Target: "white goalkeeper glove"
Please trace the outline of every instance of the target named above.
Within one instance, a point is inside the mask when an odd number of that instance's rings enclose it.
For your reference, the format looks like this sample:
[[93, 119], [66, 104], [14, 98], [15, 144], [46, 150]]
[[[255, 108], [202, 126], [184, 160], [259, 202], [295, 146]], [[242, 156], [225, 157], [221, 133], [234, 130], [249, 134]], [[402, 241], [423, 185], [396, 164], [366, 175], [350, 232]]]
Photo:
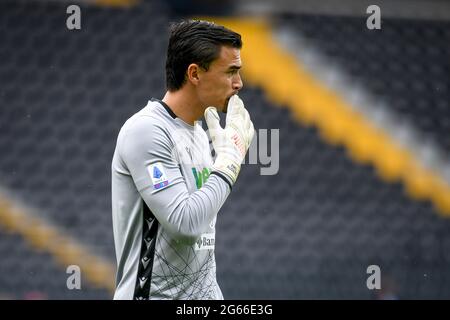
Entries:
[[225, 129], [220, 126], [220, 120], [216, 107], [208, 107], [205, 111], [204, 115], [212, 141], [213, 146], [217, 156], [213, 166], [212, 170], [226, 176], [231, 186], [235, 183], [240, 171], [241, 164], [245, 157], [254, 135], [254, 127], [247, 110], [246, 110], [242, 101], [236, 94], [229, 99], [227, 111]]

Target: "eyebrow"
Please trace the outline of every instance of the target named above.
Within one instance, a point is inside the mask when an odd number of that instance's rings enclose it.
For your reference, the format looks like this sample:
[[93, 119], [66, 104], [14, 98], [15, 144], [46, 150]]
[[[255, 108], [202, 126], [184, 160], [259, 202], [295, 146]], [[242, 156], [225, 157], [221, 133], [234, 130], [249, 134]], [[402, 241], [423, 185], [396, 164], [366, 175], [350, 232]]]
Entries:
[[227, 70], [229, 71], [242, 69], [241, 68], [241, 66], [233, 65], [229, 67], [228, 68]]

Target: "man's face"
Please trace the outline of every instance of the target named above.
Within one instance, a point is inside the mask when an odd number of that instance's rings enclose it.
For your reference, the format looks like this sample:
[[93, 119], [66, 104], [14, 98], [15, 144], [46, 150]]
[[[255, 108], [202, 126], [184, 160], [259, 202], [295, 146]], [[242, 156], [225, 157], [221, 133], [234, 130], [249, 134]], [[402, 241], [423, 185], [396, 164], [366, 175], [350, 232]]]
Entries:
[[199, 76], [200, 74], [197, 90], [198, 96], [203, 107], [207, 107], [212, 106], [216, 107], [219, 111], [226, 112], [229, 98], [238, 92], [242, 88], [243, 84], [239, 72], [241, 67], [240, 50], [236, 48], [226, 46], [222, 46], [220, 52], [219, 57], [211, 63], [208, 72], [200, 69]]

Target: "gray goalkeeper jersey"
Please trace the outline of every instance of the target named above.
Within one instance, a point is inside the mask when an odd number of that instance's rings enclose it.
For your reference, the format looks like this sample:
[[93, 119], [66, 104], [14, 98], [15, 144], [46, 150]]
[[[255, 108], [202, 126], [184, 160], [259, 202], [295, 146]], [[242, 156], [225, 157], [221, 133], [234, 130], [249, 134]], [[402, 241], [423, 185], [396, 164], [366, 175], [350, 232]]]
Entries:
[[211, 172], [212, 160], [208, 138], [200, 124], [190, 125], [175, 116], [168, 106], [161, 101], [153, 99], [144, 108], [126, 121], [119, 133], [112, 163], [112, 217], [117, 266], [115, 299], [224, 299], [216, 280], [216, 270], [214, 250], [215, 244], [215, 225], [217, 213], [232, 190], [227, 180], [217, 172]]

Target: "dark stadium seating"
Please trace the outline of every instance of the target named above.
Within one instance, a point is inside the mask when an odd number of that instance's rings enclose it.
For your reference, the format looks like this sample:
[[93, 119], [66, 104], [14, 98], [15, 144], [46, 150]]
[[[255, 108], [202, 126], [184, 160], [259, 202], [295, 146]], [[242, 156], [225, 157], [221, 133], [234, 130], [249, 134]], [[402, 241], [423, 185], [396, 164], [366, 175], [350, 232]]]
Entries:
[[381, 30], [367, 30], [365, 17], [346, 17], [295, 15], [286, 15], [278, 20], [279, 25], [285, 26], [301, 35], [318, 47], [329, 58], [336, 62], [353, 77], [354, 81], [364, 85], [379, 100], [386, 101], [390, 107], [404, 118], [410, 120], [424, 134], [442, 146], [446, 153], [450, 153], [450, 113], [449, 109], [450, 93], [450, 21], [426, 21], [382, 18]]
[[61, 267], [52, 256], [47, 253], [37, 251], [28, 245], [21, 236], [7, 233], [0, 227], [0, 254], [2, 258], [0, 265], [1, 276], [0, 277], [0, 300], [5, 299], [24, 299], [28, 300], [57, 299], [108, 299], [111, 295], [103, 289], [93, 288], [84, 277], [82, 271], [80, 283], [81, 290], [74, 289], [70, 290], [67, 287], [67, 279], [72, 273], [66, 273], [66, 268]]
[[[260, 165], [244, 165], [238, 183], [218, 216], [216, 251], [218, 280], [227, 299], [375, 298], [375, 294], [366, 288], [367, 267], [373, 263], [381, 267], [383, 279], [391, 279], [400, 298], [450, 298], [450, 221], [438, 215], [429, 203], [413, 201], [404, 195], [402, 185], [382, 182], [371, 167], [354, 164], [342, 148], [329, 146], [322, 141], [314, 128], [300, 126], [291, 116], [287, 108], [272, 104], [260, 89], [246, 83], [241, 95], [251, 113], [256, 128], [280, 130], [280, 167], [277, 176], [260, 176]], [[97, 253], [115, 261], [111, 219], [110, 188], [110, 166], [118, 130], [128, 117], [142, 108], [151, 97], [161, 97], [164, 92], [164, 65], [168, 22], [172, 20], [169, 10], [159, 2], [145, 2], [138, 7], [129, 9], [82, 7], [82, 30], [69, 32], [65, 26], [65, 6], [55, 3], [3, 1], [0, 7], [0, 184], [48, 219]], [[445, 103], [449, 101], [448, 80], [449, 32], [447, 23], [382, 20], [387, 36], [379, 34], [369, 37], [356, 26], [359, 20], [352, 18], [320, 18], [303, 16], [283, 18], [286, 23], [317, 43], [320, 49], [334, 57], [380, 98], [388, 98], [393, 108], [411, 118], [419, 128], [431, 134], [446, 150], [450, 150], [449, 115]], [[42, 292], [49, 298], [87, 298], [110, 299], [110, 293], [86, 287], [80, 292], [67, 291], [65, 268], [54, 263], [47, 254], [33, 251], [20, 236], [7, 234], [0, 227], [0, 294], [22, 299], [29, 288]], [[343, 31], [337, 35], [332, 34], [336, 27]], [[440, 90], [429, 93], [438, 83]]]

